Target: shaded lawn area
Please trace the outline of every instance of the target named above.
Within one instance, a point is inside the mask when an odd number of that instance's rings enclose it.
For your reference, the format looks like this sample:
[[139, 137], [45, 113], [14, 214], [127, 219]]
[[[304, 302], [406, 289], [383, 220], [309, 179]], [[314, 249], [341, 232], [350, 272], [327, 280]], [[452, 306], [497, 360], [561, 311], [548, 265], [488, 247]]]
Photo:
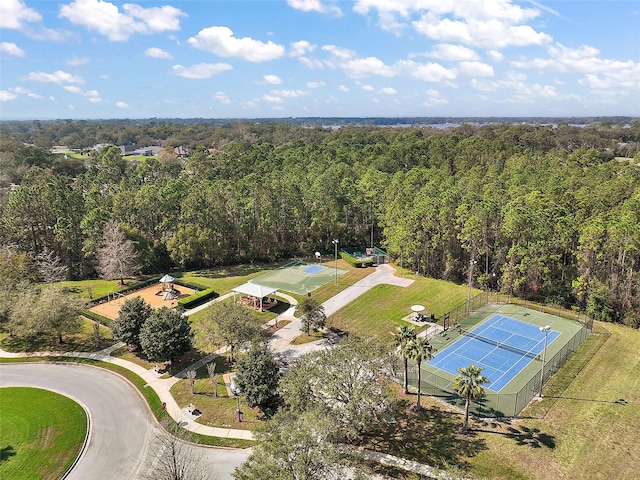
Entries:
[[[166, 372], [162, 377], [163, 378], [175, 375], [194, 363], [207, 356], [209, 354], [193, 347], [189, 352], [175, 358], [172, 364], [168, 366]], [[161, 367], [162, 362], [151, 362], [142, 351], [132, 351], [126, 346], [113, 351], [111, 356], [126, 360], [136, 364], [148, 370], [156, 366]]]
[[[70, 293], [74, 293], [88, 300], [105, 296], [108, 294], [121, 291], [127, 286], [138, 281], [139, 280], [135, 278], [130, 277], [125, 279], [125, 286], [120, 285], [119, 279], [115, 280], [95, 279], [76, 281], [64, 281], [55, 283], [55, 286], [61, 288], [66, 288]], [[91, 290], [91, 297], [89, 294], [89, 290]]]
[[[423, 397], [421, 410], [415, 411], [415, 395], [402, 395], [399, 385], [396, 392], [400, 399], [399, 411], [396, 417], [396, 422], [385, 425], [365, 437], [363, 446], [369, 449], [390, 454], [442, 469], [454, 468], [463, 470], [469, 467], [469, 459], [487, 448], [484, 440], [475, 435], [461, 435], [457, 433], [462, 419], [462, 414], [444, 407], [428, 397]], [[386, 470], [376, 466], [375, 471], [382, 473]], [[392, 478], [401, 478], [394, 474]]]
[[213, 359], [216, 364], [217, 382], [216, 388], [217, 398], [213, 396], [213, 387], [205, 366], [198, 369], [194, 388], [194, 394], [190, 394], [190, 382], [186, 379], [180, 380], [171, 389], [171, 393], [180, 407], [192, 404], [203, 413], [197, 419], [198, 423], [214, 427], [252, 430], [260, 423], [258, 419], [259, 411], [248, 407], [241, 398], [240, 408], [243, 413], [243, 422], [237, 422], [236, 413], [238, 406], [237, 397], [229, 397], [223, 379], [223, 374], [233, 372], [232, 367], [226, 362], [227, 356], [220, 356]]
[[0, 431], [1, 435], [0, 468], [0, 478], [17, 480], [37, 478], [42, 479], [59, 479], [75, 460], [84, 441], [87, 428], [87, 415], [81, 406], [67, 397], [47, 390], [23, 387], [2, 387], [2, 402], [0, 402]]
[[640, 467], [640, 444], [637, 430], [640, 423], [640, 359], [640, 332], [617, 325], [596, 323], [593, 334], [559, 372], [545, 387], [543, 402], [534, 402], [522, 412], [523, 419], [496, 428], [480, 427], [479, 437], [485, 439], [488, 449], [469, 461], [473, 473], [491, 478], [554, 479], [559, 478], [583, 479], [636, 478]]
[[70, 352], [74, 351], [87, 352], [97, 351], [113, 345], [116, 341], [112, 339], [111, 330], [100, 324], [101, 340], [99, 346], [96, 346], [93, 334], [93, 321], [82, 317], [82, 324], [80, 330], [74, 333], [63, 334], [63, 344], [57, 344], [57, 335], [40, 335], [32, 340], [28, 341], [14, 337], [10, 337], [6, 332], [0, 333], [0, 348], [10, 352]]
[[436, 279], [417, 277], [410, 286], [406, 287], [387, 285], [378, 285], [362, 295], [327, 319], [327, 327], [332, 327], [339, 330], [346, 330], [365, 337], [374, 337], [386, 342], [390, 341], [399, 326], [412, 324], [401, 320], [411, 313], [411, 305], [418, 304], [425, 306], [427, 312], [434, 312], [437, 320], [441, 318], [443, 314], [466, 301], [468, 292], [467, 287]]

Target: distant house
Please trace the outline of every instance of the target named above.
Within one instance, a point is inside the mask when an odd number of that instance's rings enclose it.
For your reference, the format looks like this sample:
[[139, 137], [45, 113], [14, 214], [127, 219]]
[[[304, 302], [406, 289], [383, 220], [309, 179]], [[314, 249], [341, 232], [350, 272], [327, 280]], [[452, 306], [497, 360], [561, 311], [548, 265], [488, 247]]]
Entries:
[[131, 154], [135, 155], [146, 156], [155, 156], [159, 155], [159, 153], [163, 151], [163, 147], [159, 146], [147, 146], [149, 147], [145, 147], [134, 150]]
[[123, 145], [119, 146], [122, 155], [132, 155], [135, 150], [136, 150], [136, 146], [134, 145]]
[[174, 153], [179, 157], [183, 158], [188, 156], [189, 154], [189, 150], [187, 147], [181, 146], [179, 146], [174, 148]]

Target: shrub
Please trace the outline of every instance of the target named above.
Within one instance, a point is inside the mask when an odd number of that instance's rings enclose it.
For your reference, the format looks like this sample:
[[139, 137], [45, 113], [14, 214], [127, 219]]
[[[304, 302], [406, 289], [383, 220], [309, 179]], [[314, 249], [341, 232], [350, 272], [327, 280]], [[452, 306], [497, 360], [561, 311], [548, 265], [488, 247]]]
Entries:
[[187, 309], [193, 308], [201, 304], [210, 299], [215, 298], [219, 296], [212, 287], [204, 290], [179, 300], [178, 302], [178, 306]]

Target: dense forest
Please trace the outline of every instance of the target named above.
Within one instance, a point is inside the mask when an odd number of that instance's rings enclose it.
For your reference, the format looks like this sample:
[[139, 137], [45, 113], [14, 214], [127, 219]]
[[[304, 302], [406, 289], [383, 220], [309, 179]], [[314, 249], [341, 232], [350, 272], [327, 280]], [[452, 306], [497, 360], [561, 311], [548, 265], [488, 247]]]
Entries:
[[[51, 250], [67, 265], [70, 278], [84, 278], [96, 275], [97, 256], [106, 222], [114, 218], [136, 244], [144, 273], [161, 272], [171, 267], [198, 268], [221, 264], [272, 260], [332, 251], [331, 239], [338, 238], [341, 246], [380, 245], [401, 263], [425, 275], [465, 283], [472, 262], [473, 284], [530, 299], [579, 308], [595, 318], [640, 327], [640, 121], [627, 124], [604, 122], [586, 126], [510, 124], [464, 125], [454, 128], [353, 126], [331, 129], [315, 125], [239, 122], [216, 125], [209, 123], [59, 121], [55, 122], [3, 122], [0, 136], [0, 242], [32, 257]], [[136, 162], [122, 157], [118, 145], [165, 146], [159, 156]], [[81, 156], [52, 154], [52, 145], [64, 145], [82, 152]], [[176, 155], [174, 147], [185, 147], [188, 156]], [[98, 151], [90, 148], [97, 144], [108, 145]]]

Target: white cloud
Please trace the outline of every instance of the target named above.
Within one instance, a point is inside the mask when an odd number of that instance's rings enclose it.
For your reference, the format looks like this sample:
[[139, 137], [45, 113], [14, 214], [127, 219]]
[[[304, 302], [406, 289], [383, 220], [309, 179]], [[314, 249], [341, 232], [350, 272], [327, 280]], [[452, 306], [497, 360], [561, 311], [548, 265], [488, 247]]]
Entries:
[[585, 74], [584, 78], [578, 81], [582, 85], [594, 89], [600, 89], [619, 88], [640, 91], [640, 62], [613, 60], [599, 57], [600, 51], [593, 47], [584, 45], [574, 49], [556, 43], [548, 48], [549, 57], [512, 61], [511, 65], [517, 68], [527, 69], [548, 70], [566, 74]]
[[0, 3], [0, 28], [15, 29], [22, 29], [26, 22], [39, 22], [42, 18], [40, 14], [35, 10], [26, 6], [26, 4], [21, 0], [3, 0]]
[[274, 90], [270, 92], [272, 95], [276, 95], [280, 97], [293, 98], [294, 98], [307, 95], [308, 93], [304, 91], [300, 90]]
[[24, 57], [26, 54], [24, 50], [23, 50], [14, 43], [10, 42], [0, 42], [0, 53], [20, 58]]
[[428, 55], [431, 57], [447, 61], [453, 61], [457, 62], [464, 61], [474, 61], [479, 60], [479, 56], [475, 51], [461, 45], [447, 44], [437, 44], [434, 48]]
[[517, 46], [549, 43], [552, 37], [544, 33], [538, 32], [526, 23], [542, 14], [539, 8], [524, 8], [516, 4], [511, 0], [382, 0], [357, 0], [353, 10], [357, 13], [367, 15], [371, 12], [376, 12], [378, 16], [378, 25], [385, 30], [396, 31], [411, 27], [416, 31], [433, 39], [446, 42], [454, 42], [486, 48], [502, 48], [508, 46]]
[[361, 86], [362, 90], [368, 91], [371, 92], [375, 91], [375, 88], [373, 86], [366, 84], [362, 85]]
[[88, 64], [90, 62], [89, 58], [85, 57], [79, 57], [75, 56], [65, 62], [66, 65], [71, 66], [80, 66]]
[[381, 89], [380, 92], [381, 93], [388, 95], [393, 95], [397, 94], [397, 90], [391, 87], [385, 87]]
[[476, 45], [483, 48], [496, 49], [514, 46], [540, 45], [551, 42], [552, 38], [548, 34], [537, 32], [529, 25], [512, 25], [496, 19], [486, 20], [459, 21], [446, 18], [442, 19], [436, 19], [426, 14], [420, 20], [413, 22], [415, 30], [432, 39], [448, 42], [455, 42], [472, 45]]
[[490, 50], [488, 51], [487, 52], [487, 56], [492, 60], [498, 62], [504, 60], [504, 55], [500, 52], [496, 50]]
[[305, 40], [290, 43], [291, 52], [290, 50], [290, 56], [295, 57], [302, 56], [315, 50], [317, 46]]
[[206, 79], [232, 69], [230, 65], [223, 63], [210, 64], [206, 63], [203, 63], [186, 67], [179, 64], [172, 67], [173, 73], [184, 78], [195, 79]]
[[276, 75], [272, 74], [268, 74], [263, 77], [265, 82], [272, 85], [278, 85], [282, 83], [282, 79]]
[[410, 60], [398, 62], [402, 69], [407, 72], [408, 75], [416, 79], [425, 81], [434, 82], [453, 81], [457, 76], [457, 72], [455, 68], [451, 69], [445, 67], [438, 63], [430, 62], [423, 64], [417, 63]]
[[248, 37], [240, 38], [233, 37], [233, 31], [227, 27], [221, 26], [214, 26], [203, 29], [194, 37], [188, 38], [188, 43], [195, 48], [213, 53], [223, 57], [239, 57], [252, 62], [260, 62], [272, 60], [280, 58], [284, 55], [285, 51], [284, 47], [271, 41], [263, 42]]
[[459, 63], [459, 72], [464, 75], [471, 77], [490, 77], [494, 76], [494, 72], [493, 67], [485, 63], [476, 61], [464, 61]]
[[120, 101], [116, 102], [116, 104], [117, 108], [125, 109], [129, 109], [130, 107], [127, 103]]
[[314, 59], [310, 59], [306, 57], [298, 57], [301, 63], [302, 63], [310, 69], [322, 69], [324, 68], [324, 64], [319, 60]]
[[146, 57], [154, 58], [159, 59], [172, 59], [173, 55], [172, 54], [161, 49], [156, 47], [151, 47], [147, 49], [146, 49], [144, 53]]
[[220, 91], [216, 92], [212, 95], [213, 99], [218, 101], [221, 103], [226, 104], [230, 104], [232, 103], [229, 97], [224, 92]]
[[32, 72], [28, 74], [25, 78], [27, 80], [39, 82], [44, 83], [84, 83], [84, 79], [80, 76], [75, 76], [67, 72], [58, 70], [52, 73], [40, 72]]
[[267, 94], [262, 97], [262, 100], [269, 103], [282, 103], [283, 101], [282, 97]]
[[76, 86], [63, 86], [65, 90], [75, 94], [81, 95], [88, 98], [89, 101], [93, 103], [98, 103], [102, 101], [99, 94], [97, 90], [89, 90], [85, 91]]
[[135, 4], [124, 4], [121, 12], [117, 5], [106, 1], [98, 0], [75, 0], [70, 4], [61, 6], [59, 16], [68, 19], [72, 24], [84, 26], [88, 31], [94, 31], [106, 36], [111, 41], [126, 41], [132, 34], [152, 34], [180, 30], [180, 17], [187, 16], [183, 11], [171, 6], [145, 8]]
[[343, 85], [339, 85], [338, 90], [344, 93], [348, 93], [350, 90], [347, 86]]
[[309, 81], [311, 82], [307, 82], [306, 85], [307, 87], [313, 89], [320, 88], [326, 86], [326, 83], [323, 81]]
[[7, 90], [3, 90], [1, 91], [0, 92], [0, 102], [9, 101], [13, 100], [18, 97], [18, 95], [14, 93]]
[[41, 95], [34, 93], [30, 92], [32, 93], [28, 93], [27, 96], [34, 99], [41, 99], [43, 98], [42, 95]]
[[306, 12], [314, 12], [332, 14], [330, 15], [338, 16], [342, 16], [342, 10], [336, 5], [334, 1], [318, 0], [287, 0], [287, 4], [294, 9]]
[[444, 98], [443, 98], [440, 92], [434, 89], [430, 89], [425, 92], [427, 99], [421, 104], [424, 106], [430, 107], [447, 104], [449, 102]]

